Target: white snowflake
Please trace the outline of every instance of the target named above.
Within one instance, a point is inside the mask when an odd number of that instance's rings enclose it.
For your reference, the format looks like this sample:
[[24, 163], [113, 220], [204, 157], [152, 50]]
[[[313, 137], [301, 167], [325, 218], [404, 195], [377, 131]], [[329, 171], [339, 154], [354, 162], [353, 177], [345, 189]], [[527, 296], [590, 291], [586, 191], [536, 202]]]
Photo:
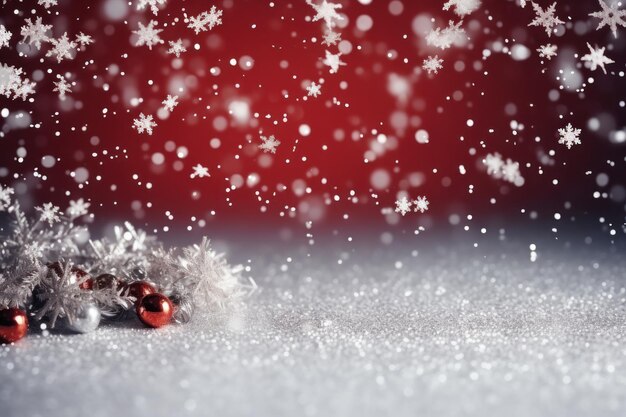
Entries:
[[158, 14], [159, 8], [158, 6], [163, 6], [165, 5], [167, 0], [138, 0], [137, 9], [137, 10], [141, 10], [145, 8], [147, 6], [149, 6], [153, 14], [156, 15]]
[[11, 203], [11, 197], [14, 193], [14, 189], [10, 187], [4, 187], [0, 184], [0, 211], [5, 211], [10, 207]]
[[527, 0], [519, 0], [520, 5], [523, 9], [526, 6], [527, 2]]
[[73, 59], [73, 54], [77, 45], [74, 41], [69, 41], [66, 32], [61, 37], [57, 39], [51, 38], [49, 41], [53, 46], [46, 54], [47, 57], [54, 56], [59, 63], [64, 59]]
[[59, 212], [60, 208], [57, 206], [55, 206], [51, 203], [44, 203], [43, 206], [37, 207], [36, 206], [36, 210], [40, 212], [40, 221], [45, 221], [51, 226], [56, 222], [60, 222]]
[[34, 88], [36, 84], [24, 76], [22, 68], [18, 68], [4, 64], [0, 64], [0, 95], [10, 98], [15, 99], [19, 97], [23, 100], [27, 100], [28, 96], [34, 94], [35, 92]]
[[593, 48], [589, 43], [586, 44], [591, 52], [581, 57], [581, 61], [589, 62], [590, 70], [595, 71], [600, 66], [606, 75], [606, 71], [605, 64], [610, 64], [616, 62], [609, 58], [604, 55], [605, 47], [600, 48], [600, 47]]
[[76, 42], [80, 44], [82, 47], [90, 45], [90, 44], [94, 43], [94, 41], [92, 37], [82, 32], [80, 32], [76, 37]]
[[572, 126], [570, 122], [566, 127], [558, 130], [560, 137], [558, 143], [566, 145], [569, 150], [573, 145], [577, 145], [582, 144], [579, 137], [582, 131], [581, 129], [577, 129]]
[[408, 200], [406, 196], [403, 196], [403, 197], [399, 199], [395, 202], [396, 206], [395, 211], [396, 213], [400, 213], [403, 217], [404, 216], [409, 212], [411, 211], [412, 202]]
[[341, 61], [340, 57], [342, 54], [341, 52], [334, 54], [328, 51], [326, 51], [326, 56], [323, 62], [326, 65], [330, 67], [330, 73], [334, 73], [338, 72], [339, 66], [342, 66], [347, 65], [342, 61]]
[[519, 169], [519, 163], [514, 161], [509, 158], [508, 157], [506, 161], [503, 165], [501, 174], [503, 179], [514, 184], [518, 182], [521, 176]]
[[141, 46], [146, 45], [151, 50], [153, 45], [161, 44], [165, 42], [160, 38], [159, 33], [163, 31], [162, 29], [156, 29], [155, 26], [158, 25], [158, 21], [150, 20], [147, 26], [145, 26], [139, 21], [139, 29], [132, 32], [138, 35], [138, 38], [134, 46]]
[[504, 162], [501, 155], [497, 152], [493, 154], [487, 154], [483, 161], [487, 168], [487, 174], [494, 176], [496, 178], [501, 178], [502, 173], [502, 169]]
[[67, 93], [71, 93], [72, 92], [70, 82], [69, 84], [65, 78], [65, 77], [59, 75], [58, 77], [59, 81], [55, 82], [53, 82], [54, 86], [55, 86], [53, 90], [54, 92], [58, 92], [59, 98], [61, 100], [65, 100], [66, 96]]
[[461, 28], [462, 20], [455, 24], [453, 21], [449, 21], [448, 27], [444, 28], [437, 28], [430, 31], [426, 37], [427, 44], [444, 50], [451, 47], [453, 43], [459, 41], [465, 34], [465, 30]]
[[53, 6], [59, 5], [57, 0], [38, 0], [38, 5], [42, 5], [43, 7], [47, 9]]
[[71, 200], [69, 206], [66, 210], [66, 214], [70, 219], [74, 220], [82, 216], [89, 214], [88, 209], [91, 203], [85, 202], [83, 198], [79, 198], [77, 201]]
[[4, 47], [9, 47], [9, 42], [12, 36], [12, 33], [6, 29], [4, 25], [0, 25], [0, 49]]
[[202, 12], [198, 16], [189, 18], [188, 23], [188, 28], [193, 29], [196, 35], [201, 32], [211, 30], [216, 26], [223, 24], [222, 23], [221, 17], [224, 11], [216, 9], [213, 5], [210, 10]]
[[481, 4], [481, 0], [448, 0], [443, 6], [443, 10], [449, 10], [453, 5], [455, 9], [454, 11], [458, 16], [463, 17], [472, 13], [478, 9]]
[[439, 69], [443, 69], [442, 62], [443, 64], [443, 59], [439, 59], [438, 55], [433, 56], [435, 57], [430, 56], [426, 59], [423, 62], [422, 68], [428, 72], [429, 74], [433, 73], [437, 74]]
[[555, 2], [550, 6], [544, 10], [537, 4], [531, 1], [531, 4], [535, 12], [536, 16], [531, 22], [528, 26], [542, 26], [545, 30], [548, 36], [550, 37], [554, 31], [554, 27], [565, 23], [555, 16], [556, 6], [557, 3]]
[[537, 49], [537, 53], [538, 51], [540, 57], [549, 60], [553, 57], [557, 55], [557, 46], [549, 43], [548, 44], [542, 45]]
[[275, 135], [270, 135], [269, 138], [264, 136], [260, 136], [262, 143], [257, 147], [267, 153], [268, 152], [275, 154], [276, 152], [277, 147], [282, 143], [273, 136]]
[[424, 196], [418, 196], [416, 200], [413, 201], [414, 208], [414, 212], [418, 212], [423, 213], [428, 210], [429, 204], [430, 204], [426, 197]]
[[167, 111], [172, 112], [175, 107], [179, 104], [177, 100], [178, 100], [178, 96], [173, 96], [168, 94], [167, 98], [161, 102], [163, 106]]
[[341, 41], [341, 33], [332, 31], [333, 30], [327, 30], [324, 35], [323, 37], [323, 41], [321, 43], [328, 46], [335, 45], [340, 41]]
[[42, 24], [42, 18], [37, 16], [35, 23], [32, 22], [30, 18], [26, 19], [25, 20], [26, 25], [21, 27], [20, 33], [23, 37], [22, 42], [26, 42], [29, 44], [33, 44], [39, 50], [42, 42], [48, 42], [50, 39], [48, 33], [51, 29], [53, 25], [46, 25]]
[[623, 3], [613, 0], [609, 6], [605, 0], [598, 0], [602, 10], [589, 14], [589, 15], [596, 18], [601, 19], [597, 27], [597, 31], [606, 25], [609, 26], [615, 38], [617, 38], [617, 26], [626, 27], [626, 10], [619, 9], [622, 4]]
[[316, 98], [320, 93], [321, 95], [321, 85], [314, 83], [316, 82], [312, 82], [306, 87], [307, 93], [308, 91], [308, 96], [312, 96]]
[[157, 123], [153, 119], [152, 115], [147, 116], [140, 112], [139, 118], [133, 120], [133, 128], [136, 129], [139, 134], [141, 134], [145, 131], [148, 135], [152, 135], [153, 131], [153, 128], [157, 126]]
[[325, 20], [324, 21], [327, 26], [330, 30], [335, 24], [334, 20], [343, 20], [343, 17], [336, 12], [336, 10], [342, 8], [342, 5], [329, 2], [326, 0], [322, 0], [321, 4], [316, 4], [311, 0], [307, 0], [307, 4], [314, 8], [316, 14], [311, 21]]
[[199, 178], [210, 177], [210, 174], [208, 168], [201, 165], [202, 164], [197, 164], [197, 165], [193, 167], [193, 171], [191, 175], [190, 173], [190, 178], [194, 178], [198, 177]]
[[181, 53], [183, 53], [187, 51], [183, 44], [183, 43], [182, 39], [178, 39], [177, 41], [168, 41], [170, 48], [167, 50], [167, 54], [173, 54], [178, 58], [179, 58]]

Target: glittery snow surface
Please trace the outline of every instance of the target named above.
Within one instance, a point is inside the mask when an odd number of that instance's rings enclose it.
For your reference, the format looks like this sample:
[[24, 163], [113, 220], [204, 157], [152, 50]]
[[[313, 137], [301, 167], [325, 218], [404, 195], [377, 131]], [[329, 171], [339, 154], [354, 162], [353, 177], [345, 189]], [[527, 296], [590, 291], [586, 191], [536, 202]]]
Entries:
[[626, 411], [626, 260], [619, 255], [576, 253], [565, 250], [544, 253], [532, 264], [525, 253], [480, 255], [468, 249], [458, 251], [434, 250], [417, 255], [367, 254], [294, 257], [292, 261], [253, 259], [253, 274], [262, 289], [240, 308], [194, 319], [191, 324], [154, 330], [144, 329], [138, 321], [102, 325], [94, 334], [82, 335], [32, 333], [14, 346], [0, 346], [0, 413], [3, 417], [34, 416], [109, 416], [113, 415], [178, 416], [186, 415], [257, 416], [479, 415], [484, 416], [623, 416]]

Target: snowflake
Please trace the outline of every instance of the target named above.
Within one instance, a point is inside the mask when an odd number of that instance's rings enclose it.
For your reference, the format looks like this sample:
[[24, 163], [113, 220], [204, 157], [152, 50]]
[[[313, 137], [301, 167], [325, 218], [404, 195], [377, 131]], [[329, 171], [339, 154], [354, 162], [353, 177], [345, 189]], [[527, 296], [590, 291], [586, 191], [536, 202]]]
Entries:
[[221, 18], [223, 11], [218, 9], [214, 6], [212, 6], [209, 12], [205, 11], [201, 13], [196, 17], [192, 17], [184, 22], [188, 22], [188, 28], [193, 29], [196, 35], [203, 31], [212, 30], [214, 27], [222, 24]]
[[503, 179], [514, 184], [518, 182], [521, 176], [519, 169], [519, 163], [511, 160], [512, 159], [507, 158], [506, 162], [502, 166], [501, 174]]
[[323, 41], [321, 43], [328, 46], [334, 45], [341, 41], [341, 33], [335, 32], [331, 30], [327, 30], [323, 37]]
[[533, 2], [530, 2], [535, 12], [536, 16], [531, 22], [528, 26], [543, 26], [548, 36], [552, 36], [551, 35], [554, 30], [554, 27], [565, 23], [554, 15], [557, 3], [555, 2], [550, 6], [544, 10], [537, 4]]
[[51, 203], [44, 203], [44, 205], [35, 209], [41, 213], [40, 217], [40, 221], [46, 221], [51, 226], [56, 222], [60, 222], [59, 212], [60, 208], [57, 206], [55, 206]]
[[439, 48], [443, 50], [449, 48], [454, 43], [461, 39], [465, 33], [465, 30], [461, 28], [462, 21], [460, 21], [455, 25], [453, 21], [449, 21], [448, 27], [444, 28], [437, 28], [430, 31], [426, 37], [427, 44]]
[[75, 201], [71, 199], [69, 207], [66, 209], [66, 213], [69, 218], [73, 220], [85, 215], [89, 214], [88, 209], [91, 203], [85, 202], [83, 198], [79, 198], [79, 199]]
[[448, 0], [443, 6], [443, 10], [449, 10], [453, 5], [455, 9], [454, 11], [458, 16], [463, 17], [472, 13], [478, 9], [481, 4], [481, 0]]
[[502, 169], [504, 164], [502, 157], [499, 153], [491, 154], [491, 153], [486, 155], [485, 159], [483, 161], [487, 168], [487, 174], [494, 176], [496, 178], [500, 178], [502, 173]]
[[49, 272], [46, 277], [42, 280], [41, 287], [41, 292], [38, 296], [39, 300], [43, 302], [43, 306], [36, 312], [35, 319], [40, 320], [47, 315], [50, 320], [50, 328], [54, 327], [59, 317], [67, 317], [71, 321], [84, 303], [88, 301], [91, 297], [90, 292], [82, 290], [81, 285], [89, 278], [89, 274], [79, 277], [71, 262], [60, 264], [60, 268], [49, 268]]
[[41, 16], [37, 18], [34, 24], [30, 18], [25, 20], [26, 25], [21, 27], [21, 31], [20, 33], [23, 37], [22, 42], [26, 42], [29, 44], [33, 44], [39, 50], [42, 42], [47, 42], [51, 39], [48, 37], [48, 33], [51, 29], [53, 25], [43, 25]]
[[0, 49], [3, 47], [9, 47], [9, 42], [12, 36], [12, 33], [6, 29], [4, 25], [0, 25]]
[[46, 54], [47, 57], [51, 56], [55, 56], [59, 63], [64, 59], [73, 59], [72, 55], [77, 45], [74, 41], [69, 41], [66, 32], [58, 39], [51, 38], [49, 41], [53, 44], [53, 48], [49, 50]]
[[433, 73], [437, 74], [439, 69], [443, 69], [442, 62], [443, 64], [443, 59], [439, 59], [438, 55], [433, 56], [435, 57], [430, 56], [426, 59], [423, 62], [423, 66], [421, 67], [429, 73]]
[[344, 20], [335, 10], [342, 8], [342, 5], [338, 4], [331, 3], [326, 0], [322, 0], [321, 4], [316, 4], [311, 1], [313, 0], [307, 0], [307, 4], [314, 8], [316, 14], [313, 18], [312, 21], [324, 20], [325, 23], [330, 30], [335, 24], [333, 20]]
[[549, 43], [548, 44], [542, 45], [537, 49], [537, 53], [538, 51], [540, 57], [549, 60], [553, 57], [557, 55], [557, 46]]
[[330, 73], [334, 73], [338, 72], [339, 66], [343, 66], [347, 64], [340, 60], [341, 52], [334, 54], [328, 51], [326, 51], [326, 56], [323, 62], [326, 65], [330, 67]]
[[23, 76], [23, 69], [5, 64], [0, 64], [0, 95], [10, 98], [15, 99], [19, 97], [23, 100], [27, 99], [29, 95], [34, 94], [34, 88], [36, 84]]
[[78, 43], [83, 47], [92, 44], [94, 41], [92, 37], [82, 32], [80, 32], [76, 37], [76, 42]]
[[270, 135], [269, 138], [264, 136], [260, 136], [262, 143], [257, 147], [267, 153], [268, 152], [275, 154], [276, 152], [277, 147], [282, 143], [273, 136], [275, 135]]
[[317, 98], [318, 95], [321, 94], [321, 85], [314, 83], [316, 82], [311, 82], [311, 84], [310, 85], [306, 87], [307, 93], [308, 91], [308, 96], [312, 96], [316, 98]]
[[167, 111], [172, 112], [174, 108], [178, 105], [178, 96], [173, 96], [168, 94], [167, 98], [166, 99], [162, 101], [162, 103], [164, 107]]
[[180, 56], [180, 54], [186, 52], [186, 48], [184, 47], [182, 39], [178, 39], [177, 41], [168, 41], [170, 47], [167, 51], [168, 54], [174, 54], [178, 59]]
[[14, 189], [10, 187], [4, 187], [0, 184], [0, 211], [5, 211], [10, 207], [11, 203], [11, 197], [14, 193]]
[[573, 145], [577, 145], [582, 144], [579, 137], [581, 133], [581, 129], [574, 129], [570, 122], [566, 127], [558, 130], [560, 137], [558, 143], [566, 145], [569, 150]]
[[245, 295], [257, 287], [253, 280], [250, 285], [242, 284], [240, 275], [243, 268], [239, 266], [230, 266], [224, 258], [223, 254], [219, 254], [212, 250], [209, 239], [203, 238], [202, 243], [189, 248], [185, 248], [182, 256], [178, 262], [177, 269], [181, 275], [180, 281], [184, 282], [186, 287], [191, 288], [194, 299], [199, 305], [206, 306], [217, 305], [222, 308], [227, 302]]
[[411, 211], [412, 202], [408, 200], [404, 195], [401, 199], [399, 199], [395, 202], [396, 206], [395, 211], [396, 213], [400, 213], [403, 217], [404, 216], [409, 212]]
[[414, 208], [414, 212], [418, 212], [423, 213], [428, 210], [429, 202], [425, 196], [418, 196], [416, 200], [413, 201]]
[[191, 175], [190, 173], [190, 178], [194, 178], [198, 177], [199, 178], [210, 177], [210, 174], [207, 167], [202, 166], [201, 164], [197, 164], [197, 165], [193, 167], [193, 171]]
[[605, 67], [606, 64], [610, 64], [616, 62], [609, 58], [604, 55], [605, 47], [600, 48], [600, 47], [593, 48], [589, 43], [587, 43], [590, 53], [585, 55], [581, 57], [582, 62], [583, 61], [589, 62], [590, 68], [593, 72], [598, 68], [596, 67], [601, 67], [604, 73], [607, 74]]
[[147, 6], [149, 6], [151, 10], [154, 15], [157, 15], [159, 10], [158, 6], [162, 6], [165, 5], [167, 0], [139, 0], [137, 6], [137, 10], [141, 10], [145, 8]]
[[71, 88], [71, 84], [67, 82], [67, 80], [62, 76], [58, 76], [59, 80], [59, 81], [53, 83], [55, 87], [54, 87], [53, 91], [58, 93], [60, 101], [61, 100], [65, 100], [66, 96], [67, 93], [71, 93], [72, 92]]
[[38, 5], [42, 5], [43, 7], [47, 9], [58, 4], [58, 1], [56, 0], [38, 0]]
[[146, 45], [151, 50], [153, 45], [165, 43], [159, 36], [159, 33], [163, 31], [162, 29], [156, 29], [155, 27], [159, 23], [151, 19], [146, 27], [139, 21], [139, 29], [132, 32], [137, 34], [139, 38], [136, 42], [135, 46], [141, 46]]
[[152, 135], [153, 131], [153, 128], [157, 126], [157, 123], [153, 119], [152, 115], [147, 116], [140, 112], [139, 118], [133, 120], [133, 128], [136, 129], [139, 134], [141, 134], [145, 131], [148, 135]]
[[619, 9], [621, 3], [617, 1], [612, 1], [611, 6], [607, 5], [606, 0], [598, 0], [602, 10], [589, 14], [590, 16], [601, 19], [597, 27], [597, 31], [606, 25], [609, 26], [615, 38], [617, 38], [617, 26], [626, 27], [626, 10]]
[[527, 0], [519, 0], [520, 5], [523, 9], [526, 6], [527, 2]]

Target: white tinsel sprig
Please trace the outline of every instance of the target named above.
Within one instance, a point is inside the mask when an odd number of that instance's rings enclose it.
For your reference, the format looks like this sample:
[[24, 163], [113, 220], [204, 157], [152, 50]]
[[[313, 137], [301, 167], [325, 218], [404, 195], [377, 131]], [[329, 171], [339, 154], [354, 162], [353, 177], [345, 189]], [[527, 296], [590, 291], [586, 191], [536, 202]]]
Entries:
[[[205, 237], [200, 244], [181, 249], [166, 249], [155, 237], [135, 228], [128, 222], [114, 229], [114, 237], [90, 240], [88, 244], [81, 244], [77, 238], [86, 228], [74, 223], [87, 213], [88, 204], [81, 199], [71, 203], [65, 214], [49, 202], [36, 209], [36, 217], [28, 218], [18, 203], [12, 199], [13, 189], [0, 186], [0, 211], [8, 215], [8, 227], [0, 230], [3, 236], [0, 245], [0, 308], [17, 307], [31, 310], [34, 320], [48, 319], [52, 328], [60, 317], [71, 323], [79, 319], [86, 306], [95, 305], [104, 317], [127, 317], [123, 312], [132, 309], [136, 300], [130, 294], [128, 285], [136, 281], [148, 281], [161, 293], [170, 297], [175, 305], [174, 322], [187, 323], [198, 308], [222, 307], [252, 293], [257, 287], [252, 279], [246, 280], [242, 278], [243, 266], [230, 266], [223, 255], [213, 250]], [[85, 285], [103, 273], [113, 274], [122, 281], [114, 281], [110, 286]]]

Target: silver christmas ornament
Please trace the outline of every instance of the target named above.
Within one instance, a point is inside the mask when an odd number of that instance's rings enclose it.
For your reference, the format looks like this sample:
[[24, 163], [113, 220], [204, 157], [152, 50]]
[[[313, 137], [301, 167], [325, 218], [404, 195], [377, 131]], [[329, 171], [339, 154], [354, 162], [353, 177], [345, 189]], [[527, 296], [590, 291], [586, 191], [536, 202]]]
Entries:
[[101, 315], [100, 311], [96, 305], [92, 303], [86, 303], [81, 305], [73, 315], [72, 320], [66, 318], [66, 324], [68, 329], [78, 333], [88, 333], [94, 331], [98, 326], [101, 319]]

